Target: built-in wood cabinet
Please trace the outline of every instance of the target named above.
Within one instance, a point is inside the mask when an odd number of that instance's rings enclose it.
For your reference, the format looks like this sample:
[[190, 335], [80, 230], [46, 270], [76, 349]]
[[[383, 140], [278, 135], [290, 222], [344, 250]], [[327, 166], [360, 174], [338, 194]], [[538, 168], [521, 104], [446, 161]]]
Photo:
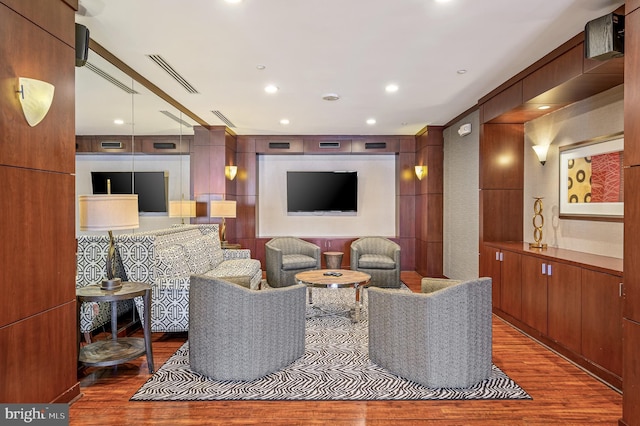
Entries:
[[543, 260], [535, 257], [527, 256], [523, 256], [522, 261], [522, 321], [528, 325], [539, 331], [543, 334], [547, 334], [548, 304], [548, 271], [552, 271], [553, 267], [549, 268], [549, 264]]
[[530, 249], [526, 243], [507, 242], [495, 243], [484, 244], [481, 250], [481, 276], [491, 276], [495, 294], [496, 288], [500, 288], [500, 303], [493, 305], [495, 313], [530, 335], [576, 362], [616, 388], [622, 388], [622, 299], [621, 292], [622, 272], [622, 260], [608, 257], [552, 248], [546, 250]]
[[550, 262], [546, 263], [547, 271], [547, 288], [548, 292], [547, 299], [548, 306], [547, 315], [547, 335], [553, 340], [563, 346], [579, 354], [581, 353], [581, 268], [558, 262]]

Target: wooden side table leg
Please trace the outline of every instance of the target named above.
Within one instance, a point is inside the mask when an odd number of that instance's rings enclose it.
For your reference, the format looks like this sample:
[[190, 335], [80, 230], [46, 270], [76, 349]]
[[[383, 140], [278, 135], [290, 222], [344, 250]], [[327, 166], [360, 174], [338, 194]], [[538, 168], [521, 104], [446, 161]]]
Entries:
[[118, 322], [117, 301], [112, 301], [111, 304], [111, 318], [112, 338], [113, 340], [117, 340], [118, 330]]
[[151, 334], [150, 328], [151, 304], [151, 290], [147, 290], [144, 294], [143, 299], [143, 307], [144, 315], [143, 326], [145, 345], [146, 354], [149, 372], [151, 375], [154, 371], [154, 365], [152, 349]]

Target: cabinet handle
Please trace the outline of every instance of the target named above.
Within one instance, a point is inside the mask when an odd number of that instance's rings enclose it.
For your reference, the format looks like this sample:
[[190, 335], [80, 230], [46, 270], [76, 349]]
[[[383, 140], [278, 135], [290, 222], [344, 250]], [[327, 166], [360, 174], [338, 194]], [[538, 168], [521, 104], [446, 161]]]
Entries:
[[500, 252], [499, 259], [502, 263], [503, 260], [503, 252]]
[[624, 293], [623, 290], [623, 282], [620, 282], [619, 285], [619, 297], [621, 297], [622, 298]]
[[550, 276], [552, 275], [552, 265], [550, 264], [548, 265], [547, 266], [547, 275]]
[[495, 259], [496, 261], [500, 261], [500, 252], [495, 252]]
[[542, 275], [546, 275], [546, 264], [544, 263], [542, 263], [541, 267], [541, 271]]

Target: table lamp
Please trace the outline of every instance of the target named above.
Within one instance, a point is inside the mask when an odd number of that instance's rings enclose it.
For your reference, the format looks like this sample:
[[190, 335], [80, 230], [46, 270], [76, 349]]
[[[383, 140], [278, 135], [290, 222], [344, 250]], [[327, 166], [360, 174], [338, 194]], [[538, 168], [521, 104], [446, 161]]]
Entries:
[[117, 290], [122, 286], [121, 279], [116, 276], [116, 249], [112, 231], [139, 228], [138, 194], [106, 194], [104, 195], [83, 195], [78, 197], [80, 230], [85, 231], [108, 231], [110, 241], [107, 256], [106, 268], [107, 279], [102, 281], [101, 289], [106, 290]]
[[184, 218], [189, 218], [196, 217], [196, 202], [192, 200], [186, 200], [182, 199], [182, 200], [173, 201], [169, 201], [169, 217], [180, 217], [184, 225]]
[[223, 246], [227, 244], [226, 237], [226, 223], [225, 218], [236, 218], [236, 201], [226, 200], [213, 200], [211, 202], [210, 217], [222, 218], [221, 233], [221, 245]]

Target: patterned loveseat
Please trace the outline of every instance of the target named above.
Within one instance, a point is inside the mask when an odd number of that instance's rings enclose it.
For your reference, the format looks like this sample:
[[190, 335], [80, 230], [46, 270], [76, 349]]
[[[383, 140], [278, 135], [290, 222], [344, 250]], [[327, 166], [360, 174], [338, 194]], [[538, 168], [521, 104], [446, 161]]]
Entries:
[[[221, 249], [217, 224], [211, 225], [202, 225], [181, 225], [171, 228], [142, 233], [117, 235], [115, 239], [125, 272], [130, 281], [145, 282], [152, 285], [151, 327], [153, 332], [175, 332], [188, 331], [189, 289], [190, 276], [195, 273], [223, 279], [254, 289], [258, 288], [263, 275], [259, 260], [250, 258], [250, 251], [246, 249], [232, 250]], [[79, 236], [78, 241], [78, 286], [99, 282], [104, 274], [104, 260], [109, 238], [105, 236]], [[92, 306], [86, 309], [83, 305], [81, 311], [80, 326], [83, 333], [95, 329], [110, 320], [108, 308]], [[142, 299], [135, 301], [138, 313], [142, 314]]]

